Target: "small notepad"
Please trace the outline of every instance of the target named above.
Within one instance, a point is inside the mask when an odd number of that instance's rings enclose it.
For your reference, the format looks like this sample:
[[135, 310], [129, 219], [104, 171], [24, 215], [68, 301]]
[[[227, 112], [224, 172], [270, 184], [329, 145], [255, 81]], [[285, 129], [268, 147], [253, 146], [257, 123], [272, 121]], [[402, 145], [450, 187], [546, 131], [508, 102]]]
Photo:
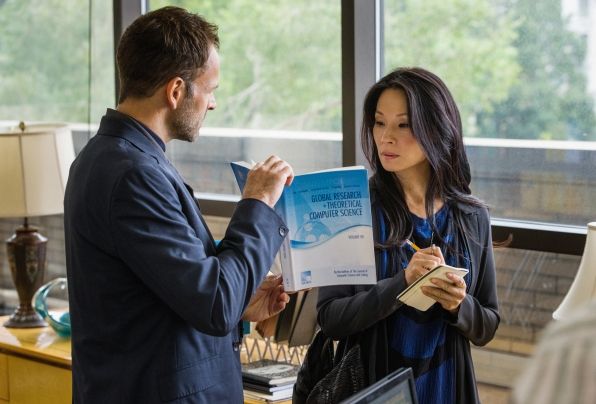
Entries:
[[467, 269], [454, 267], [447, 265], [440, 265], [435, 267], [418, 279], [397, 296], [397, 299], [407, 305], [415, 308], [421, 311], [426, 311], [436, 302], [434, 299], [423, 294], [421, 288], [423, 286], [434, 286], [430, 279], [437, 278], [449, 281], [447, 277], [447, 273], [454, 273], [462, 277], [469, 272]]

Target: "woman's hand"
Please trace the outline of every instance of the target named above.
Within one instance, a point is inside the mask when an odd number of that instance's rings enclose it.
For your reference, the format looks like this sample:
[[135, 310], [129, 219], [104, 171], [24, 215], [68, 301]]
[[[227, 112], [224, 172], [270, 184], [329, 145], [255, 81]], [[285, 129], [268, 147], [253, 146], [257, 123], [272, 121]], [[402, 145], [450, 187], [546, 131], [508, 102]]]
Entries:
[[445, 263], [440, 247], [432, 246], [427, 248], [418, 250], [412, 257], [405, 271], [405, 278], [408, 286], [424, 275], [430, 270], [438, 265]]
[[457, 313], [462, 302], [466, 295], [466, 285], [463, 278], [453, 273], [447, 273], [448, 282], [442, 279], [436, 278], [430, 279], [434, 286], [430, 286], [422, 287], [421, 289], [424, 294], [434, 299], [446, 310], [453, 314]]

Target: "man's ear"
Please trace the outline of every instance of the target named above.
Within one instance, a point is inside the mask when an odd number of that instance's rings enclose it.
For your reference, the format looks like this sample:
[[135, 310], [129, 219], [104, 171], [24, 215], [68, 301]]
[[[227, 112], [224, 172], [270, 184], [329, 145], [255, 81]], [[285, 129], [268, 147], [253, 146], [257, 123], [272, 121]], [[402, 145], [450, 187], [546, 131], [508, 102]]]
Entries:
[[170, 80], [166, 83], [165, 89], [166, 95], [166, 101], [168, 105], [171, 109], [176, 109], [183, 98], [186, 90], [185, 83], [183, 79], [179, 77], [175, 77]]

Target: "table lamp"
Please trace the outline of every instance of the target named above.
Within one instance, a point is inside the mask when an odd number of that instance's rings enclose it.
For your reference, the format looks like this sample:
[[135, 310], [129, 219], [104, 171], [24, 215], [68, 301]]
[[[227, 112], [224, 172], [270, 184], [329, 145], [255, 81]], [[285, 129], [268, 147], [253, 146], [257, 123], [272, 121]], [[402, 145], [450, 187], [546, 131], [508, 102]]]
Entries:
[[26, 125], [21, 122], [18, 127], [4, 129], [0, 129], [0, 217], [5, 218], [20, 217], [24, 218], [23, 225], [6, 241], [7, 249], [7, 259], [19, 299], [19, 306], [4, 324], [5, 327], [24, 328], [47, 326], [46, 324], [33, 308], [31, 302], [34, 292], [42, 285], [46, 264], [46, 249], [47, 239], [38, 232], [37, 228], [29, 225], [28, 218], [34, 216], [52, 215], [63, 213], [63, 197], [70, 165], [74, 158], [74, 151], [71, 133], [67, 126], [62, 124], [42, 124]]
[[594, 299], [596, 299], [596, 222], [592, 222], [588, 223], [588, 229], [585, 246], [578, 271], [568, 292], [562, 302], [553, 314], [553, 318], [557, 320], [567, 317], [569, 313], [580, 307], [584, 306]]

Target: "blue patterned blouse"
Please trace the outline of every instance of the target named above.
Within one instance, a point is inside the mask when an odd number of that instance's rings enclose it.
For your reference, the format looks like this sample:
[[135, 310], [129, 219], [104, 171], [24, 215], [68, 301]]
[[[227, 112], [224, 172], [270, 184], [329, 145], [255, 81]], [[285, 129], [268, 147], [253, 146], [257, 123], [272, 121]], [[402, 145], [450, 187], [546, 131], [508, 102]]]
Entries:
[[[399, 308], [389, 320], [390, 328], [389, 334], [390, 354], [389, 362], [392, 371], [403, 366], [412, 368], [416, 379], [416, 389], [420, 404], [442, 403], [447, 404], [455, 402], [455, 379], [453, 335], [456, 331], [448, 325], [449, 313], [438, 304], [434, 304], [428, 311], [422, 312], [405, 305]], [[428, 247], [433, 243], [441, 248], [446, 264], [453, 266], [469, 268], [469, 261], [462, 235], [457, 232], [449, 205], [445, 203], [443, 207], [429, 220], [410, 214], [413, 226], [412, 241], [422, 248]], [[396, 260], [388, 260], [386, 250], [382, 258], [382, 279], [406, 268], [415, 251], [408, 245], [393, 247]], [[386, 239], [384, 219], [381, 217], [380, 231], [382, 240]], [[389, 268], [388, 262], [398, 262], [397, 268]], [[464, 279], [468, 285], [468, 278], [471, 276], [469, 272]], [[433, 232], [432, 219], [436, 224]]]

